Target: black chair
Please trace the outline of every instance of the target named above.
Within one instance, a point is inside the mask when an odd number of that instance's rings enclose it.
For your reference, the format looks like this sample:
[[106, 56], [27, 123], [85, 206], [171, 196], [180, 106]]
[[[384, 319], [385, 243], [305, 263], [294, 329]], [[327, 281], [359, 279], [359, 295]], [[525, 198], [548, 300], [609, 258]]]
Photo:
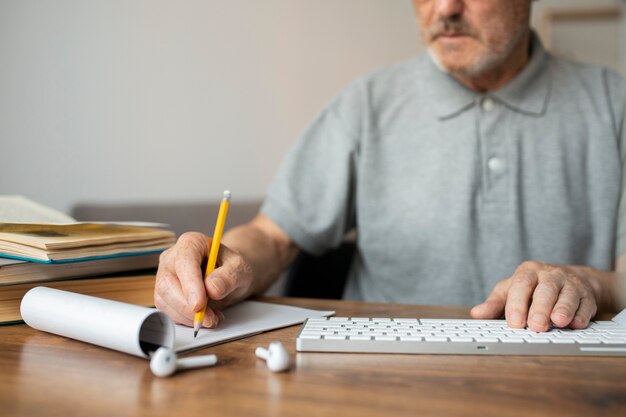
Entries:
[[319, 256], [312, 255], [308, 253], [301, 252], [292, 264], [287, 274], [284, 290], [284, 295], [292, 297], [298, 297], [332, 299], [341, 299], [356, 249], [355, 241], [346, 241], [337, 248], [331, 250]]

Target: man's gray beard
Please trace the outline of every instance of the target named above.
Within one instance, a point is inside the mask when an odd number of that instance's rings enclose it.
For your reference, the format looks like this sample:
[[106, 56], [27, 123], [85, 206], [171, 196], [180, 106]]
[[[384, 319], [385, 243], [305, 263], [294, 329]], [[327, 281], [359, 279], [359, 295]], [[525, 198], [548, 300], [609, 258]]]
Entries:
[[442, 70], [451, 74], [469, 78], [474, 78], [482, 76], [502, 64], [511, 54], [518, 45], [525, 33], [526, 27], [521, 27], [505, 46], [502, 51], [494, 51], [490, 50], [483, 55], [476, 57], [470, 66], [464, 69], [448, 68], [443, 65], [432, 48], [428, 48], [428, 52], [436, 65]]

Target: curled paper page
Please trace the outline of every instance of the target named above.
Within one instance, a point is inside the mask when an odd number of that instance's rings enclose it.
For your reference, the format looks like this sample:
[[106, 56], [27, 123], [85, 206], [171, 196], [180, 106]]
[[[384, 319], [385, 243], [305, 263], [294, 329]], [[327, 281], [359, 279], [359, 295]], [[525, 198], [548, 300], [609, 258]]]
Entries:
[[21, 314], [26, 324], [36, 329], [90, 343], [134, 355], [147, 358], [151, 352], [162, 346], [173, 348], [175, 336], [174, 324], [165, 314], [154, 309], [43, 287], [36, 287], [27, 292], [21, 303]]

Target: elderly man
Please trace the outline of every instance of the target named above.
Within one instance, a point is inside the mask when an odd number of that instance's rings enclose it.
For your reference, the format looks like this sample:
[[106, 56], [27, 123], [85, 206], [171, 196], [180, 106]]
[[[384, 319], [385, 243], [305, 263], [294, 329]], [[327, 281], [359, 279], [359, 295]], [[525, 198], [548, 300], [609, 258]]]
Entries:
[[616, 308], [615, 289], [619, 271], [626, 269], [626, 182], [625, 83], [620, 77], [602, 68], [565, 61], [548, 54], [529, 27], [531, 0], [412, 0], [429, 53], [402, 64], [359, 79], [338, 95], [307, 129], [278, 172], [259, 215], [250, 223], [234, 229], [224, 237], [217, 269], [203, 282], [201, 266], [211, 239], [198, 233], [185, 234], [162, 257], [155, 290], [155, 304], [178, 322], [191, 325], [195, 313], [211, 300], [204, 326], [217, 326], [221, 307], [266, 289], [290, 263], [301, 249], [317, 254], [338, 245], [347, 230], [357, 228], [357, 252], [344, 297], [375, 301], [430, 304], [471, 305], [487, 300], [471, 309], [474, 318], [498, 318], [504, 314], [509, 325], [546, 332], [551, 325], [583, 329], [598, 310]]

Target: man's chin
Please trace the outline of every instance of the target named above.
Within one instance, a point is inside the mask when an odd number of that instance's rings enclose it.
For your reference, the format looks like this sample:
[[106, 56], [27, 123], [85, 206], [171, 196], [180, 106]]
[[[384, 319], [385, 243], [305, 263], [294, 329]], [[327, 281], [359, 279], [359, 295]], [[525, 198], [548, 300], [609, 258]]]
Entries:
[[442, 51], [435, 48], [429, 48], [429, 53], [439, 68], [447, 72], [454, 74], [464, 74], [470, 72], [475, 64], [471, 56], [465, 51]]
[[498, 57], [471, 48], [463, 49], [450, 49], [440, 48], [436, 46], [432, 46], [427, 50], [439, 68], [453, 75], [464, 77], [477, 77], [482, 75], [492, 69], [498, 62]]

